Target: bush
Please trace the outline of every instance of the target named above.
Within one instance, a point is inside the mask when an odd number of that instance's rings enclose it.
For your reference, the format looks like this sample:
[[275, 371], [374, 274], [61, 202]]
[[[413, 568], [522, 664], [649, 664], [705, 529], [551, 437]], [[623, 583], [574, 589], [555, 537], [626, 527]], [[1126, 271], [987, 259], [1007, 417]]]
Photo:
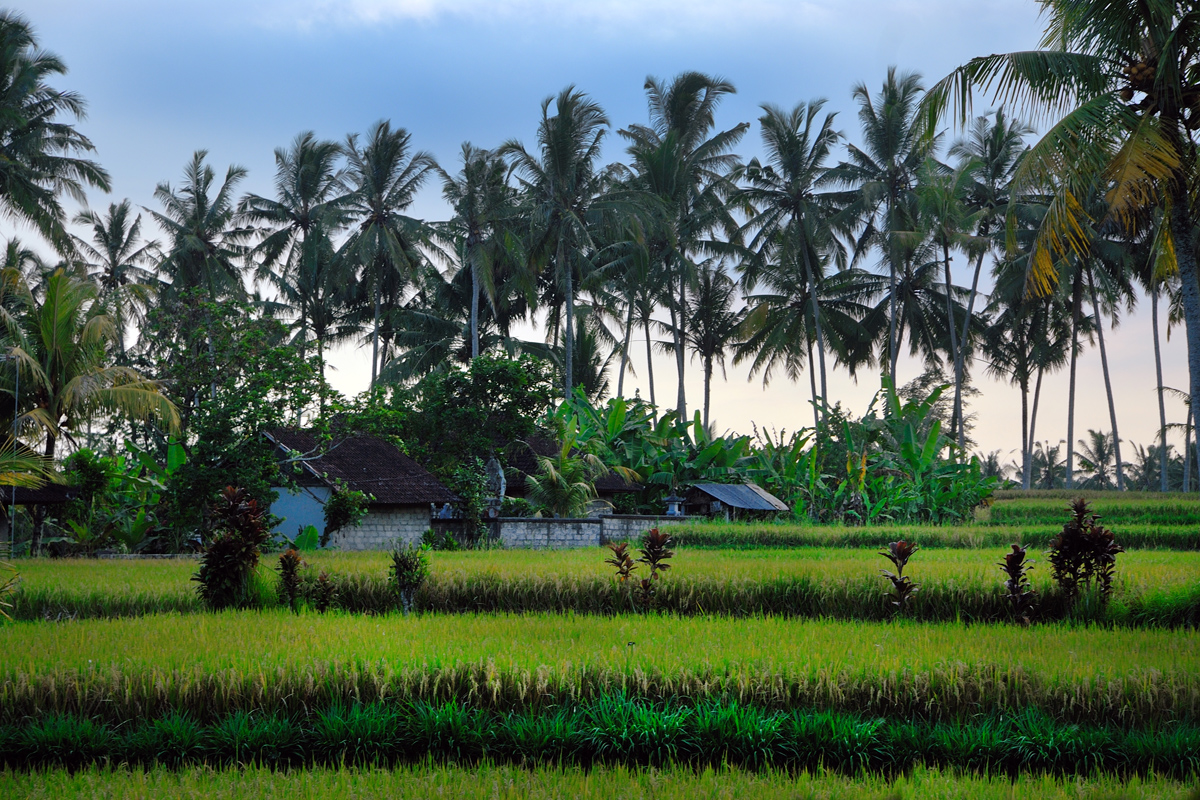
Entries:
[[261, 548], [270, 538], [267, 511], [243, 489], [227, 486], [212, 510], [212, 518], [216, 532], [201, 558], [200, 570], [191, 578], [200, 584], [198, 591], [207, 606], [214, 610], [232, 607], [242, 608], [251, 605], [253, 595], [251, 582], [261, 554]]
[[416, 592], [421, 588], [429, 574], [429, 548], [423, 545], [419, 546], [406, 545], [392, 551], [392, 565], [389, 574], [394, 590], [400, 601], [403, 611], [406, 616], [410, 613], [414, 605]]
[[1117, 555], [1125, 550], [1115, 543], [1115, 535], [1099, 524], [1097, 515], [1091, 512], [1087, 500], [1078, 497], [1070, 506], [1071, 518], [1060, 534], [1050, 542], [1048, 557], [1053, 578], [1069, 601], [1078, 597], [1081, 584], [1090, 588], [1094, 581], [1100, 592], [1101, 601], [1106, 602], [1112, 591], [1112, 582]]
[[335, 484], [333, 491], [323, 506], [325, 525], [320, 540], [321, 547], [327, 546], [332, 535], [341, 528], [357, 526], [368, 513], [369, 503], [374, 500], [373, 496], [363, 492], [350, 489], [344, 482], [339, 480]]

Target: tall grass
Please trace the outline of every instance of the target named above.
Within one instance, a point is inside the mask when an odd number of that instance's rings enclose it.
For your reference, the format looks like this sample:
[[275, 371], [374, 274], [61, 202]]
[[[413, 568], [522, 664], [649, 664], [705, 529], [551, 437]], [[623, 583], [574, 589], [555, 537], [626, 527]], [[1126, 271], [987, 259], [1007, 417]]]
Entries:
[[55, 713], [81, 715], [116, 722], [184, 712], [204, 721], [242, 711], [290, 711], [393, 699], [458, 702], [474, 707], [504, 710], [583, 701], [617, 693], [654, 700], [719, 698], [769, 709], [825, 709], [904, 718], [947, 719], [1036, 708], [1067, 721], [1134, 725], [1200, 720], [1200, 632], [1136, 631], [1091, 628], [889, 624], [718, 618], [425, 615], [383, 618], [295, 614], [275, 611], [88, 621], [62, 625], [15, 623], [0, 630], [0, 723]]
[[[885, 600], [878, 569], [884, 563], [874, 550], [825, 549], [716, 551], [679, 548], [674, 570], [661, 582], [656, 599], [659, 608], [679, 614], [776, 615], [864, 620], [888, 620], [895, 611]], [[599, 548], [573, 551], [495, 551], [435, 554], [429, 579], [416, 596], [417, 611], [453, 613], [499, 612], [539, 612], [605, 614], [632, 612], [638, 607], [628, 590], [616, 584]], [[202, 609], [188, 581], [189, 565], [151, 563], [143, 574], [131, 562], [42, 561], [27, 561], [25, 582], [15, 597], [13, 613], [19, 619], [95, 618]], [[1138, 551], [1120, 555], [1114, 601], [1105, 607], [1094, 601], [1070, 607], [1053, 591], [1048, 570], [1039, 564], [1031, 574], [1040, 598], [1036, 620], [1093, 620], [1133, 626], [1195, 626], [1200, 623], [1200, 553]], [[992, 621], [1009, 619], [998, 563], [1005, 550], [942, 550], [920, 551], [908, 571], [922, 587], [905, 613], [915, 619], [930, 621]], [[312, 567], [304, 581], [310, 594], [315, 590], [315, 573], [324, 569], [335, 576], [339, 607], [353, 612], [386, 613], [396, 609], [396, 599], [386, 580], [387, 558], [383, 553], [319, 554], [308, 557]]]
[[[1120, 533], [1125, 526], [1151, 526], [1200, 527], [1200, 499], [1193, 495], [1115, 494], [1106, 494], [1088, 499], [1092, 510], [1100, 516], [1105, 526]], [[1066, 520], [1066, 507], [1071, 500], [1087, 494], [1076, 494], [1072, 497], [1026, 497], [996, 502], [982, 515], [988, 524], [1005, 525], [1062, 525]]]
[[723, 701], [704, 701], [695, 705], [638, 702], [617, 694], [577, 705], [509, 712], [474, 709], [457, 704], [382, 703], [335, 706], [306, 714], [235, 714], [206, 725], [179, 714], [114, 726], [81, 717], [49, 715], [20, 726], [0, 727], [0, 764], [12, 769], [81, 768], [107, 763], [178, 768], [185, 765], [236, 766], [265, 763], [278, 767], [397, 765], [423, 762], [543, 764], [668, 766], [815, 769], [820, 767], [853, 775], [863, 772], [894, 774], [917, 766], [951, 768], [979, 774], [1157, 774], [1181, 778], [1200, 775], [1200, 726], [1175, 724], [1152, 729], [1070, 725], [1030, 711], [1009, 717], [979, 717], [949, 723], [874, 718], [840, 712], [770, 711]]
[[1195, 786], [1159, 777], [1122, 779], [1111, 777], [1064, 778], [1042, 775], [1017, 778], [965, 776], [949, 770], [918, 768], [894, 778], [866, 775], [847, 778], [821, 770], [796, 773], [780, 770], [749, 772], [723, 768], [698, 771], [678, 766], [665, 769], [633, 769], [621, 766], [594, 768], [547, 766], [534, 769], [486, 765], [467, 769], [428, 764], [396, 769], [350, 768], [280, 771], [261, 766], [216, 771], [209, 768], [191, 768], [183, 771], [94, 768], [74, 773], [63, 770], [29, 773], [0, 772], [0, 795], [35, 800], [114, 797], [136, 800], [201, 797], [216, 800], [294, 800], [299, 797], [344, 800], [367, 798], [461, 798], [465, 800], [558, 800], [575, 797], [590, 800], [695, 800], [699, 798], [755, 798], [759, 800], [1007, 800], [1016, 797], [1044, 800], [1074, 800], [1103, 797], [1114, 800], [1181, 800], [1195, 797]]

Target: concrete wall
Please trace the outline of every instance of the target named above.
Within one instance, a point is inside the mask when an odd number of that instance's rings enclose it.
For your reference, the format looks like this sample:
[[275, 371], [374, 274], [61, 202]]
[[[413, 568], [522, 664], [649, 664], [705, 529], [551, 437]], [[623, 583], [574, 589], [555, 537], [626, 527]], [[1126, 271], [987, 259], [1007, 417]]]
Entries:
[[516, 549], [563, 549], [589, 547], [597, 547], [610, 541], [619, 541], [638, 538], [651, 527], [679, 524], [685, 520], [676, 517], [640, 516], [603, 516], [598, 518], [563, 519], [543, 518], [501, 518], [498, 522], [500, 540], [504, 547]]
[[409, 544], [419, 542], [423, 534], [430, 528], [431, 520], [428, 506], [404, 507], [377, 506], [372, 508], [358, 526], [337, 531], [331, 538], [330, 547], [342, 550], [387, 550], [398, 544]]
[[294, 493], [283, 487], [272, 487], [279, 495], [270, 508], [272, 514], [281, 518], [281, 522], [273, 528], [274, 532], [292, 538], [296, 537], [298, 531], [308, 525], [313, 525], [320, 533], [324, 528], [323, 507], [331, 492], [329, 487], [301, 487]]

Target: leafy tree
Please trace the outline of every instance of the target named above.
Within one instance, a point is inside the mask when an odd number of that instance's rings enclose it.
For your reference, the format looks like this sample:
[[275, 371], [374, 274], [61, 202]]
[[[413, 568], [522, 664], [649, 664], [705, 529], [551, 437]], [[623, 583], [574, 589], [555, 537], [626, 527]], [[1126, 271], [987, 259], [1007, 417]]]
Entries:
[[689, 300], [685, 341], [702, 363], [704, 383], [703, 424], [707, 429], [709, 421], [711, 385], [714, 363], [724, 369], [727, 351], [740, 340], [743, 310], [733, 308], [737, 298], [736, 284], [720, 267], [709, 263], [700, 266], [696, 287]]
[[66, 66], [57, 56], [40, 49], [29, 21], [11, 10], [0, 11], [0, 209], [5, 215], [33, 224], [59, 251], [70, 252], [70, 240], [64, 226], [66, 215], [59, 198], [64, 192], [79, 202], [85, 202], [84, 187], [90, 186], [110, 192], [109, 176], [97, 163], [78, 156], [95, 150], [91, 141], [63, 118], [83, 119], [86, 105], [78, 94], [56, 90], [46, 82], [54, 76], [66, 74]]

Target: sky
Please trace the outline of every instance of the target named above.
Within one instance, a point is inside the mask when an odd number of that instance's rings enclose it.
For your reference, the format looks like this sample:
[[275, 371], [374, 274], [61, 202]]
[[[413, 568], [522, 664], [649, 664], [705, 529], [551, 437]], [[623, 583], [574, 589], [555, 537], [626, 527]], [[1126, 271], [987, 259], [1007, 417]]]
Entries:
[[[922, 74], [928, 86], [974, 55], [1035, 48], [1040, 37], [1039, 6], [1032, 0], [690, 0], [349, 0], [174, 0], [20, 0], [14, 7], [32, 21], [42, 47], [62, 57], [70, 71], [53, 85], [80, 93], [88, 102], [88, 116], [77, 127], [97, 145], [95, 157], [113, 176], [113, 194], [90, 193], [93, 209], [127, 197], [140, 206], [155, 208], [153, 188], [165, 180], [176, 184], [193, 151], [203, 148], [220, 175], [230, 163], [249, 168], [242, 190], [270, 195], [275, 150], [306, 129], [338, 141], [384, 117], [413, 133], [413, 142], [452, 170], [463, 141], [491, 148], [512, 137], [532, 145], [542, 100], [572, 83], [603, 105], [615, 129], [648, 120], [643, 82], [693, 69], [724, 77], [738, 89], [718, 110], [718, 128], [754, 123], [738, 150], [746, 158], [758, 155], [760, 103], [785, 106], [824, 97], [850, 141], [858, 141], [852, 89], [862, 83], [876, 94], [890, 66]], [[1156, 436], [1157, 410], [1148, 300], [1141, 302], [1106, 339], [1121, 438], [1146, 445]], [[718, 430], [793, 429], [811, 423], [807, 375], [796, 385], [777, 377], [767, 387], [733, 364], [713, 388], [713, 416]], [[980, 366], [973, 375], [980, 394], [972, 403], [979, 451], [999, 450], [1004, 462], [1020, 458], [1020, 393], [986, 376]], [[1098, 350], [1091, 347], [1079, 361], [1076, 435], [1110, 428]], [[1035, 438], [1055, 443], [1066, 437], [1066, 372], [1047, 377]], [[369, 350], [344, 347], [332, 353], [332, 383], [346, 394], [363, 390], [369, 378]], [[832, 374], [830, 398], [862, 412], [879, 386], [877, 376]], [[1164, 385], [1186, 386], [1186, 353], [1181, 328], [1164, 343]], [[654, 362], [657, 398], [672, 403], [676, 392], [674, 363], [665, 356]], [[432, 184], [414, 203], [412, 214], [444, 220], [450, 212]], [[648, 396], [644, 350], [636, 341], [627, 391]], [[690, 405], [702, 397], [699, 364], [692, 361], [685, 381]], [[920, 363], [903, 361], [897, 373], [901, 383], [920, 374]], [[619, 137], [610, 135], [603, 157], [614, 161], [623, 155]], [[0, 234], [34, 240], [33, 232], [0, 222]], [[1168, 399], [1168, 421], [1183, 422], [1183, 406]], [[969, 283], [968, 267], [961, 257], [955, 267], [956, 283]]]

